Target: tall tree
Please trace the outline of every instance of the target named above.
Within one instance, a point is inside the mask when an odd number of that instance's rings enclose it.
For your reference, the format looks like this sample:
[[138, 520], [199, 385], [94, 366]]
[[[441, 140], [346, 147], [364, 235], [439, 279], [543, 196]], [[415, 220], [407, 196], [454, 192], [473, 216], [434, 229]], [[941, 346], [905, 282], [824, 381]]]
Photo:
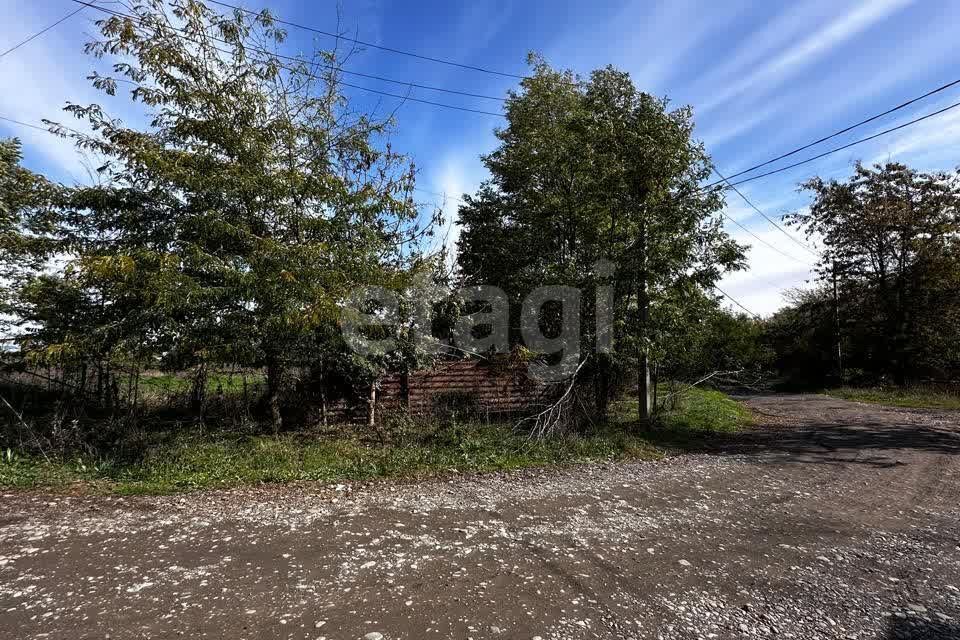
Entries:
[[426, 235], [411, 194], [415, 178], [413, 166], [385, 142], [393, 123], [351, 109], [341, 89], [338, 52], [317, 51], [292, 61], [275, 53], [285, 36], [268, 12], [219, 14], [198, 0], [147, 0], [128, 7], [131, 16], [115, 15], [97, 23], [102, 37], [86, 46], [91, 55], [114, 59], [113, 76], [92, 75], [95, 86], [111, 95], [129, 86], [131, 99], [147, 109], [149, 125], [141, 131], [109, 116], [99, 104], [67, 106], [72, 115], [87, 121], [95, 133], [89, 136], [61, 126], [57, 130], [103, 158], [100, 185], [76, 189], [65, 221], [72, 243], [74, 277], [86, 291], [104, 295], [118, 317], [97, 331], [117, 330], [152, 355], [197, 370], [200, 390], [208, 363], [229, 363], [266, 368], [267, 404], [275, 428], [281, 427], [280, 396], [286, 374], [294, 364], [306, 364], [316, 328], [337, 319], [342, 300], [361, 284], [396, 285], [419, 257], [417, 242]]
[[[482, 159], [493, 177], [460, 208], [459, 267], [466, 283], [496, 285], [506, 290], [515, 304], [535, 287], [548, 283], [580, 287], [588, 304], [598, 286], [613, 286], [616, 356], [631, 354], [637, 362], [640, 415], [649, 416], [648, 359], [659, 332], [650, 309], [670, 299], [679, 304], [696, 297], [725, 271], [743, 266], [743, 249], [729, 238], [714, 215], [724, 205], [719, 190], [699, 190], [699, 183], [711, 174], [710, 162], [702, 144], [693, 139], [693, 118], [690, 108], [669, 110], [667, 101], [637, 90], [628, 74], [609, 67], [595, 71], [588, 80], [550, 68], [543, 60], [532, 56], [533, 73], [507, 101], [507, 127], [496, 132], [501, 145]], [[593, 309], [588, 305], [583, 314], [584, 339], [596, 340]], [[614, 272], [609, 278], [595, 267], [599, 259], [613, 262]]]
[[[867, 313], [857, 319], [873, 326], [878, 345], [872, 367], [891, 374], [899, 385], [918, 372], [917, 362], [948, 346], [957, 332], [940, 330], [944, 318], [956, 317], [960, 301], [960, 173], [922, 173], [897, 162], [867, 167], [857, 163], [852, 177], [845, 181], [813, 179], [802, 185], [815, 196], [809, 211], [793, 215], [791, 222], [804, 228], [808, 234], [822, 236], [825, 249], [818, 267], [821, 279], [827, 282], [837, 277], [840, 296], [856, 298]], [[950, 341], [937, 340], [949, 334]]]

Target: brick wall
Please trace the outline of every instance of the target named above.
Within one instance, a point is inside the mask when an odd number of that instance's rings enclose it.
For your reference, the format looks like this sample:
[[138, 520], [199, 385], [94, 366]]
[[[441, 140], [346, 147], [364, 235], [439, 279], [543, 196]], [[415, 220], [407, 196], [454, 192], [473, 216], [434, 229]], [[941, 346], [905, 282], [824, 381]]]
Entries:
[[[409, 373], [407, 383], [408, 411], [419, 416], [450, 409], [442, 405], [463, 403], [482, 413], [516, 413], [543, 403], [548, 390], [529, 378], [526, 365], [508, 362], [471, 359], [442, 363], [431, 369]], [[403, 383], [402, 375], [394, 374], [380, 379], [378, 393], [378, 407], [387, 410], [403, 407]], [[469, 407], [452, 407], [460, 410]]]

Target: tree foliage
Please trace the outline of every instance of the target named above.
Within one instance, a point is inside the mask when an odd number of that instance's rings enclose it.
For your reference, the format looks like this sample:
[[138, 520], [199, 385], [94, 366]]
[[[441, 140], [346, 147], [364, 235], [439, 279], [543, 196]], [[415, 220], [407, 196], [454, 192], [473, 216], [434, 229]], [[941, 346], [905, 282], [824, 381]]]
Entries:
[[14, 296], [16, 291], [54, 255], [58, 248], [57, 219], [56, 208], [64, 190], [43, 177], [21, 166], [22, 156], [22, 146], [18, 139], [0, 140], [0, 280], [3, 284], [0, 288], [0, 314], [12, 314], [16, 312]]
[[816, 177], [803, 185], [815, 198], [808, 212], [795, 214], [790, 222], [823, 239], [824, 251], [817, 270], [825, 285], [837, 280], [844, 347], [848, 354], [848, 365], [879, 375], [889, 375], [900, 384], [919, 376], [946, 375], [959, 364], [957, 321], [960, 314], [960, 174], [943, 172], [923, 173], [896, 162], [867, 167], [857, 163], [853, 175], [846, 181], [825, 181]]
[[[136, 128], [110, 116], [99, 104], [70, 104], [66, 110], [88, 123], [94, 134], [86, 135], [63, 125], [55, 129], [101, 159], [99, 184], [72, 189], [61, 222], [70, 260], [61, 280], [34, 284], [34, 317], [41, 320], [43, 291], [69, 289], [84, 313], [75, 313], [52, 334], [49, 321], [33, 337], [49, 353], [74, 351], [99, 358], [120, 352], [128, 362], [154, 362], [174, 369], [197, 368], [202, 387], [205, 366], [226, 363], [267, 369], [268, 402], [275, 426], [280, 426], [279, 395], [287, 372], [294, 366], [308, 366], [319, 335], [327, 335], [339, 320], [342, 300], [360, 285], [397, 286], [424, 263], [418, 242], [430, 233], [412, 196], [415, 178], [412, 164], [386, 142], [393, 122], [351, 109], [338, 81], [341, 58], [336, 51], [318, 51], [292, 62], [275, 54], [285, 35], [268, 12], [219, 14], [197, 0], [148, 0], [129, 8], [134, 18], [116, 15], [99, 22], [100, 38], [87, 45], [89, 54], [113, 60], [113, 75], [92, 75], [93, 85], [110, 95], [129, 89], [130, 100], [146, 109], [148, 126]], [[342, 356], [339, 349], [328, 349], [325, 357]]]
[[[614, 288], [615, 349], [609, 363], [633, 354], [655, 352], [688, 316], [683, 312], [727, 270], [743, 267], [743, 250], [723, 230], [715, 215], [724, 203], [718, 190], [700, 190], [700, 182], [710, 175], [711, 164], [702, 144], [693, 140], [693, 118], [690, 108], [670, 110], [667, 101], [638, 90], [627, 73], [609, 67], [597, 70], [587, 79], [550, 68], [542, 59], [532, 57], [533, 72], [507, 100], [507, 126], [496, 132], [500, 145], [482, 160], [492, 176], [459, 210], [458, 264], [463, 282], [498, 286], [507, 292], [514, 307], [537, 286], [561, 283], [577, 287], [583, 292], [582, 337], [588, 345], [596, 341], [593, 302], [598, 286]], [[600, 260], [609, 261], [612, 271], [597, 265]], [[513, 339], [517, 339], [515, 313]]]

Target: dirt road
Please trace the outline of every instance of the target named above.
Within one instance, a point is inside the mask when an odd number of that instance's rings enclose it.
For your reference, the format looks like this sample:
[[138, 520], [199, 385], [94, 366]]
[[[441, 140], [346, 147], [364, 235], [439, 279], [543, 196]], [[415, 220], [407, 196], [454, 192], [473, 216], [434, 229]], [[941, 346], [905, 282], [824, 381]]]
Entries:
[[957, 414], [880, 408], [816, 396], [782, 396], [749, 399], [763, 426], [712, 453], [681, 456], [657, 463], [615, 464], [440, 481], [413, 486], [286, 488], [162, 498], [115, 499], [4, 495], [0, 515], [0, 638], [295, 638], [299, 639], [562, 638], [960, 638], [960, 427]]

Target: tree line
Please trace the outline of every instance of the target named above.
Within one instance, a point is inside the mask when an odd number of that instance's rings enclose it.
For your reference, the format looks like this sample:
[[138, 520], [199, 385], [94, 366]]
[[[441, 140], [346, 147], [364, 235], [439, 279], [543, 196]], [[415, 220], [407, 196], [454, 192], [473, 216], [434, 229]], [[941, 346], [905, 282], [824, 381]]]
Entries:
[[890, 162], [870, 167], [857, 163], [849, 179], [826, 181], [816, 177], [801, 186], [814, 196], [810, 209], [791, 216], [788, 222], [805, 231], [808, 237], [822, 239], [822, 253], [816, 269], [820, 287], [794, 296], [793, 304], [769, 319], [769, 335], [778, 357], [775, 364], [802, 384], [835, 382], [908, 384], [927, 381], [955, 383], [960, 372], [960, 207], [960, 174], [956, 171], [921, 172], [899, 163]]
[[[189, 415], [204, 420], [212, 377], [225, 369], [256, 373], [263, 381], [252, 411], [276, 432], [295, 417], [295, 406], [344, 398], [360, 402], [379, 375], [427, 366], [439, 358], [465, 357], [454, 341], [447, 351], [418, 349], [413, 333], [424, 330], [449, 340], [459, 319], [488, 310], [461, 295], [434, 301], [431, 327], [414, 326], [415, 284], [429, 282], [443, 290], [489, 284], [505, 291], [510, 303], [509, 344], [521, 348], [520, 300], [538, 286], [560, 284], [582, 291], [577, 338], [590, 354], [580, 381], [592, 415], [604, 417], [609, 400], [630, 389], [642, 418], [651, 417], [658, 380], [695, 379], [710, 371], [771, 372], [812, 380], [841, 354], [843, 371], [906, 380], [921, 375], [956, 375], [957, 253], [956, 174], [921, 174], [900, 165], [860, 168], [848, 182], [810, 181], [814, 206], [791, 219], [824, 246], [817, 277], [825, 284], [766, 322], [722, 311], [712, 287], [725, 273], [746, 268], [745, 249], [726, 233], [717, 214], [724, 205], [722, 188], [701, 189], [712, 169], [708, 153], [694, 137], [693, 112], [639, 90], [626, 73], [608, 66], [582, 78], [531, 55], [531, 73], [505, 100], [506, 125], [496, 130], [498, 146], [482, 160], [491, 177], [459, 207], [456, 263], [432, 248], [441, 213], [416, 199], [416, 164], [390, 144], [395, 118], [356, 109], [344, 93], [340, 71], [352, 52], [315, 51], [294, 59], [276, 53], [286, 36], [269, 13], [218, 13], [198, 0], [150, 0], [103, 20], [86, 53], [110, 62], [111, 74], [91, 73], [92, 84], [109, 96], [125, 95], [148, 115], [145, 127], [130, 127], [97, 104], [67, 104], [66, 111], [85, 126], [50, 122], [51, 132], [70, 140], [97, 165], [88, 184], [62, 185], [22, 167], [18, 140], [0, 142], [0, 259], [3, 320], [14, 347], [4, 361], [10, 371], [46, 369], [57, 382], [58, 402], [111, 413], [137, 411], [142, 375], [161, 370], [189, 379]], [[340, 330], [351, 314], [345, 302], [363, 286], [402, 292], [399, 317], [370, 334], [394, 336], [397, 348], [388, 353], [356, 352]], [[535, 319], [546, 333], [559, 333], [565, 310], [547, 300]], [[530, 357], [549, 359], [563, 354], [538, 352]]]

